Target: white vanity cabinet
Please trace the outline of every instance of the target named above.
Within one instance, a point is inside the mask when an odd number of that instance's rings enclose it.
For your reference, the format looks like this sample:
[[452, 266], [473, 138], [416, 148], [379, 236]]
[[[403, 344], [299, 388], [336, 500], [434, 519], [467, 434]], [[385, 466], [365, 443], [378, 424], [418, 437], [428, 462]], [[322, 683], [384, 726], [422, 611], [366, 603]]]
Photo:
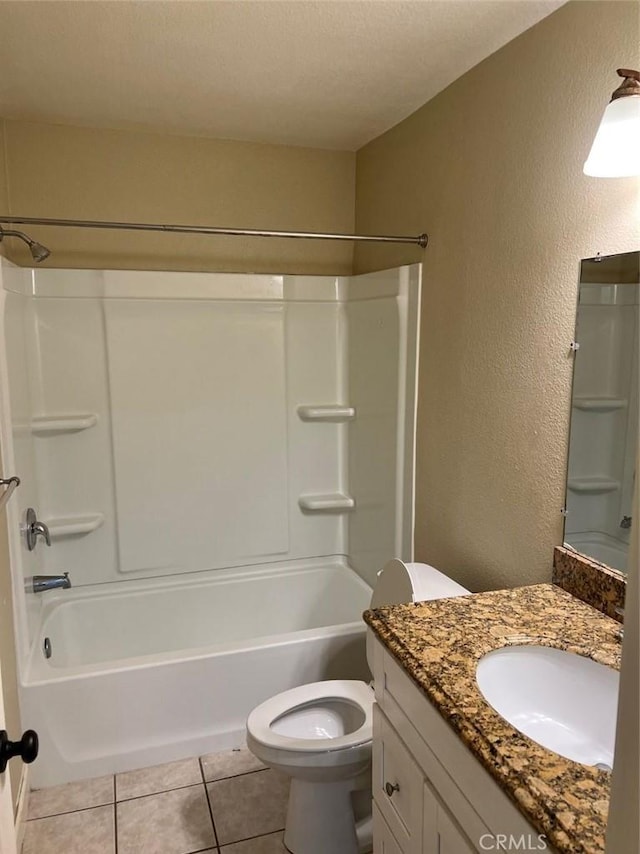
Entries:
[[554, 851], [550, 844], [540, 841], [540, 834], [524, 817], [369, 628], [367, 641], [371, 660], [373, 655], [376, 702], [373, 720], [373, 820], [374, 854], [466, 854], [507, 849], [498, 847], [501, 838], [526, 839], [519, 850]]

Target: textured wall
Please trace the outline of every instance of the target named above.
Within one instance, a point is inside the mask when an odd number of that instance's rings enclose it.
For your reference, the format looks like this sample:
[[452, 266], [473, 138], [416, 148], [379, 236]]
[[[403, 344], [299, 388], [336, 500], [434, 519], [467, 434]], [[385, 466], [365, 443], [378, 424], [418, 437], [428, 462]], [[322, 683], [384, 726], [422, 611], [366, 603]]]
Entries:
[[[0, 119], [0, 208], [3, 212], [8, 210], [8, 185], [6, 165], [5, 148], [4, 123]], [[3, 240], [0, 244], [0, 255], [8, 256], [9, 243]]]
[[6, 168], [5, 153], [5, 143], [3, 129], [3, 123], [0, 121], [0, 206], [2, 209], [6, 209], [8, 204]]
[[[571, 2], [477, 66], [412, 116], [362, 149], [357, 158], [356, 224], [360, 232], [417, 233], [427, 229], [431, 239], [424, 261], [419, 401], [416, 530], [416, 559], [431, 562], [474, 590], [549, 580], [553, 546], [561, 542], [572, 364], [567, 349], [573, 333], [580, 258], [635, 249], [640, 245], [638, 184], [632, 179], [603, 180], [584, 177], [581, 168], [609, 94], [616, 85], [615, 67], [637, 65], [638, 5], [630, 2]], [[360, 247], [356, 251], [357, 273], [421, 259], [417, 249]]]
[[[353, 231], [355, 163], [354, 153], [146, 133], [73, 127], [5, 120], [5, 131], [10, 213], [24, 216], [215, 225], [244, 228], [349, 232]], [[67, 267], [92, 267], [330, 274], [351, 273], [353, 249], [350, 243], [96, 231], [28, 227], [27, 231], [54, 251], [46, 266]], [[25, 263], [30, 256], [18, 249], [15, 256]]]

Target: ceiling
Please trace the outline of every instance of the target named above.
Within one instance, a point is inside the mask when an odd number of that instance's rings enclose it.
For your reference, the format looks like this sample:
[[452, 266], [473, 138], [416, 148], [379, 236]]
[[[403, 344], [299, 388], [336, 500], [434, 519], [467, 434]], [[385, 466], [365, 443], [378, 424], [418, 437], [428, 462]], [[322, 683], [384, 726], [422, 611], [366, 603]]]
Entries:
[[123, 128], [354, 151], [403, 119], [480, 61], [563, 4], [564, 0], [286, 0], [32, 0], [0, 0], [0, 117], [102, 127]]

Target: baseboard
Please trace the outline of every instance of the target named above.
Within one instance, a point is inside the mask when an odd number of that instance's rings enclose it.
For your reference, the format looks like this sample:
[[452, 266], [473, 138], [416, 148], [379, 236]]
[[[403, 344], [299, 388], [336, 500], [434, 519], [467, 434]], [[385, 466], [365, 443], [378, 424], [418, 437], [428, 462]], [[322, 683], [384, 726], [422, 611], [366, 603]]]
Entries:
[[16, 845], [18, 854], [21, 852], [26, 828], [26, 821], [28, 813], [29, 799], [30, 790], [29, 779], [30, 765], [23, 764], [21, 777], [18, 792], [17, 804], [15, 816], [16, 840]]

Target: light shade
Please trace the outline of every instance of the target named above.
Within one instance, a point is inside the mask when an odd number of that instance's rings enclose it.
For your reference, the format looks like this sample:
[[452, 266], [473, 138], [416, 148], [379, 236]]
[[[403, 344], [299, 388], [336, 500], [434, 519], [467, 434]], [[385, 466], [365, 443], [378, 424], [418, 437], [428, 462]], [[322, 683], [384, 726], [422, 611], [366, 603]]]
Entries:
[[640, 175], [640, 95], [634, 94], [612, 100], [606, 108], [589, 155], [584, 165], [584, 174], [596, 177], [624, 177]]

